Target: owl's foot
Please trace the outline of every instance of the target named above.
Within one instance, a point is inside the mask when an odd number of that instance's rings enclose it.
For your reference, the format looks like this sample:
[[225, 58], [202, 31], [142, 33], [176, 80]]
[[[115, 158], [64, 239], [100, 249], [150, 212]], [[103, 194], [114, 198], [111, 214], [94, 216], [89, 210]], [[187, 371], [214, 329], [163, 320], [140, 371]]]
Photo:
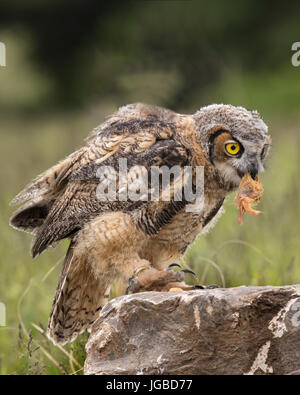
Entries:
[[195, 273], [190, 270], [186, 269], [175, 272], [172, 269], [173, 266], [182, 267], [177, 264], [172, 264], [165, 270], [160, 271], [154, 268], [150, 267], [141, 267], [136, 270], [134, 276], [129, 279], [129, 285], [127, 289], [126, 294], [135, 293], [143, 289], [147, 291], [159, 291], [182, 290], [191, 290], [196, 288], [194, 286], [188, 285], [184, 282], [185, 274], [187, 273], [195, 275]]
[[[202, 289], [213, 289], [220, 288], [220, 286], [215, 284], [208, 285], [206, 286], [198, 284], [197, 285], [191, 286], [189, 286], [190, 291], [191, 290]], [[188, 269], [184, 269], [180, 271], [182, 272], [187, 273], [194, 275], [198, 280], [198, 276], [192, 271]], [[167, 269], [168, 270], [169, 270], [174, 267], [177, 267], [182, 268], [182, 266], [178, 264], [174, 263], [170, 265], [169, 265]], [[174, 287], [174, 289], [170, 289], [170, 291], [174, 291], [181, 290]]]

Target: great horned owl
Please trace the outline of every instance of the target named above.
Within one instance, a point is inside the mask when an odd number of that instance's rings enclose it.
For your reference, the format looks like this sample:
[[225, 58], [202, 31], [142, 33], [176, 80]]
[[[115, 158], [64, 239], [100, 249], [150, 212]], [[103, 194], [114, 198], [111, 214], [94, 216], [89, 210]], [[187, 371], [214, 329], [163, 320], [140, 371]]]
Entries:
[[[111, 117], [93, 131], [81, 148], [41, 175], [14, 198], [12, 204], [25, 203], [12, 217], [10, 223], [15, 228], [33, 233], [35, 237], [31, 250], [33, 258], [60, 239], [69, 238], [70, 244], [63, 265], [49, 321], [48, 335], [55, 343], [64, 343], [74, 340], [79, 333], [89, 328], [98, 316], [109, 295], [111, 284], [119, 278], [128, 279], [137, 274], [131, 284], [131, 290], [166, 290], [173, 286], [189, 289], [178, 272], [166, 270], [168, 266], [179, 260], [197, 235], [211, 227], [220, 215], [225, 196], [238, 186], [244, 174], [249, 173], [254, 179], [258, 172], [263, 170], [263, 163], [269, 149], [270, 139], [267, 128], [257, 112], [230, 105], [210, 105], [202, 108], [193, 115], [184, 115], [159, 107], [137, 103], [122, 107]], [[148, 169], [152, 166], [204, 167], [204, 205], [199, 212], [187, 212], [185, 200], [175, 201], [175, 187], [169, 201], [99, 201], [96, 194], [99, 183], [97, 172], [98, 166], [107, 164], [117, 169], [119, 158], [127, 158], [128, 166], [143, 165]]]

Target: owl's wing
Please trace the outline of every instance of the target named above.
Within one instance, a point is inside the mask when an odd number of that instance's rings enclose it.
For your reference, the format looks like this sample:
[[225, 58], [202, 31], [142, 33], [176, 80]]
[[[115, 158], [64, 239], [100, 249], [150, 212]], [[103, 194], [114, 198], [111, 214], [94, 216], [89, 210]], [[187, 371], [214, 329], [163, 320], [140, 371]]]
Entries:
[[[102, 202], [97, 197], [97, 189], [99, 182], [97, 175], [97, 169], [102, 165], [108, 165], [118, 170], [119, 158], [126, 158], [128, 162], [128, 168], [135, 165], [142, 165], [148, 169], [152, 166], [166, 166], [171, 167], [175, 165], [182, 167], [187, 164], [189, 156], [188, 150], [178, 142], [173, 139], [175, 125], [152, 119], [148, 120], [133, 119], [128, 121], [119, 121], [111, 125], [98, 136], [90, 147], [94, 154], [85, 163], [67, 170], [56, 184], [57, 194], [53, 203], [43, 223], [38, 229], [32, 248], [32, 255], [36, 256], [56, 241], [70, 236], [77, 232], [82, 226], [96, 216], [106, 211], [131, 211], [143, 205], [147, 207], [148, 202], [114, 201]], [[174, 215], [176, 211], [182, 208], [179, 203], [178, 207], [172, 208], [170, 215]], [[163, 212], [164, 219], [170, 214]]]
[[71, 154], [63, 160], [40, 175], [25, 187], [11, 202], [12, 205], [24, 204], [13, 215], [10, 220], [10, 225], [16, 229], [36, 234], [38, 230], [44, 222], [57, 198], [66, 185], [69, 177], [76, 169], [84, 166], [88, 163], [101, 157], [105, 159], [106, 154], [110, 155], [110, 146], [113, 142], [109, 136], [113, 128], [118, 129], [118, 133], [124, 132], [124, 144], [126, 144], [126, 135], [130, 134], [130, 129], [136, 129], [135, 124], [140, 121], [144, 120], [140, 130], [144, 128], [149, 129], [149, 124], [154, 120], [162, 120], [167, 123], [173, 121], [178, 116], [175, 112], [156, 106], [147, 105], [142, 103], [134, 103], [119, 108], [117, 112], [108, 117], [105, 122], [101, 124], [92, 131], [87, 138], [84, 146]]
[[[159, 119], [165, 122], [171, 122], [176, 118], [177, 114], [173, 111], [156, 106], [149, 105], [141, 103], [133, 103], [128, 105], [120, 107], [117, 111], [106, 119], [106, 121], [94, 129], [89, 135], [86, 140], [86, 144], [40, 175], [27, 185], [11, 202], [12, 205], [16, 205], [30, 201], [28, 205], [28, 214], [33, 202], [40, 202], [39, 206], [43, 206], [43, 211], [45, 211], [45, 203], [51, 202], [52, 197], [57, 193], [57, 187], [67, 179], [68, 175], [78, 167], [82, 166], [89, 161], [97, 158], [106, 152], [107, 136], [103, 141], [103, 149], [101, 149], [101, 142], [98, 141], [95, 148], [95, 140], [101, 138], [102, 131], [105, 131], [104, 136], [108, 134], [107, 132], [114, 124], [119, 130], [123, 122], [128, 132], [135, 121], [131, 120], [148, 120]], [[41, 213], [39, 209], [35, 214], [38, 219], [42, 219], [44, 213]], [[23, 224], [25, 228], [20, 230], [26, 230], [26, 220]], [[31, 231], [35, 224], [33, 223], [30, 227], [29, 231]], [[149, 120], [143, 127], [149, 125]], [[46, 208], [49, 212], [49, 207]]]

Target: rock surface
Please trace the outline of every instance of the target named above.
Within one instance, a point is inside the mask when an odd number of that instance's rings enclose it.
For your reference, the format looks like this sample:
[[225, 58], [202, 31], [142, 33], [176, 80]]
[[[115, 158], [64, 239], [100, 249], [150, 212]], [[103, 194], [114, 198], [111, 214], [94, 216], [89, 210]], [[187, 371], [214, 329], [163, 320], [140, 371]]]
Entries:
[[280, 287], [241, 287], [225, 289], [200, 290], [185, 292], [171, 292], [167, 293], [147, 292], [117, 298], [108, 303], [102, 311], [99, 319], [95, 322], [88, 342], [86, 346], [87, 354], [85, 365], [85, 374], [258, 374], [300, 374], [300, 285]]

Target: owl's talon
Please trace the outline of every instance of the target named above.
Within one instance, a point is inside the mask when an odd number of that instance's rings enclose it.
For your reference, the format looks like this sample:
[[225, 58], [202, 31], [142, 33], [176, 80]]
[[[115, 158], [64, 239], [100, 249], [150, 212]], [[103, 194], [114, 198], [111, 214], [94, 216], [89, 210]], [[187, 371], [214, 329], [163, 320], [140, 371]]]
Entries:
[[195, 276], [196, 277], [197, 277], [196, 273], [191, 270], [187, 269], [182, 269], [180, 272], [191, 274]]
[[213, 289], [220, 288], [220, 286], [215, 284], [211, 284], [213, 285], [204, 286], [200, 285], [196, 285], [192, 288], [195, 289]]
[[130, 292], [134, 293], [139, 291], [141, 287], [141, 286], [137, 278], [138, 277], [132, 276], [134, 277], [129, 278], [128, 282], [128, 286], [126, 290], [126, 295], [129, 295]]
[[205, 289], [205, 287], [201, 285], [196, 285], [192, 288], [195, 289]]
[[173, 267], [177, 267], [181, 269], [179, 272], [184, 273], [191, 274], [196, 277], [198, 278], [195, 272], [189, 269], [182, 269], [182, 266], [176, 263], [172, 263], [174, 264], [170, 264], [167, 268], [166, 271], [171, 271]]
[[210, 284], [212, 285], [205, 286], [205, 289], [213, 289], [220, 288], [220, 286], [215, 284]]
[[169, 265], [166, 270], [168, 271], [172, 270], [173, 267], [177, 267], [181, 269], [182, 267], [182, 266], [176, 263], [173, 263]]

